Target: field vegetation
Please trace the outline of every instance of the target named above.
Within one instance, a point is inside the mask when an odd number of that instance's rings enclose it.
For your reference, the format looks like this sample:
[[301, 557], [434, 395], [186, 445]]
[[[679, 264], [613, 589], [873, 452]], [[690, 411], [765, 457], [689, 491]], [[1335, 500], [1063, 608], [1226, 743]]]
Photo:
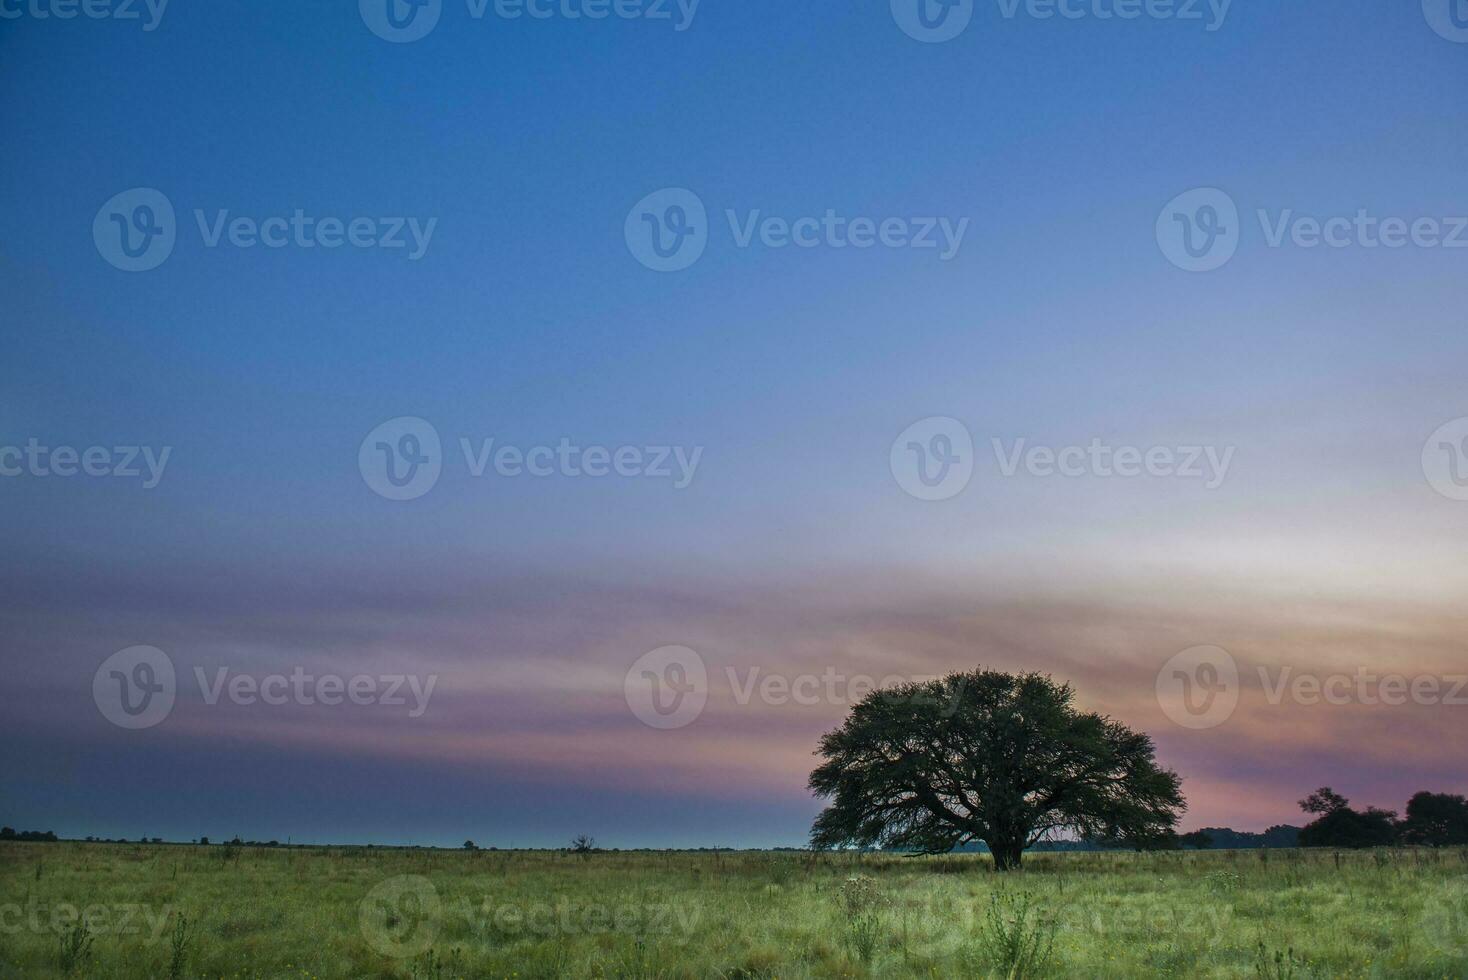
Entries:
[[0, 843], [0, 976], [125, 978], [550, 977], [634, 978], [1045, 977], [1461, 978], [1468, 975], [1468, 849], [1298, 850], [1029, 854], [1021, 870], [996, 875], [984, 854], [920, 857], [862, 853], [518, 851], [59, 843]]

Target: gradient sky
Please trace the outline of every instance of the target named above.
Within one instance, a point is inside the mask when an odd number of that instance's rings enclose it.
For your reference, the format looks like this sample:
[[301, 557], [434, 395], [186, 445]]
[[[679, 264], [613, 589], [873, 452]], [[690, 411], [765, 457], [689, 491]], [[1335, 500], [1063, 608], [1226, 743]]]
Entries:
[[[0, 720], [0, 821], [67, 834], [557, 846], [582, 831], [610, 846], [799, 845], [819, 804], [804, 789], [815, 743], [846, 705], [739, 705], [725, 673], [923, 675], [986, 664], [1073, 680], [1084, 704], [1151, 732], [1191, 801], [1185, 827], [1300, 822], [1294, 800], [1327, 783], [1359, 802], [1399, 808], [1414, 790], [1468, 791], [1462, 756], [1468, 706], [1269, 705], [1256, 670], [1467, 672], [1468, 505], [1433, 492], [1420, 460], [1429, 433], [1468, 412], [1468, 249], [1268, 248], [1254, 211], [1440, 218], [1468, 214], [1468, 47], [1437, 35], [1416, 3], [1236, 0], [1217, 32], [1193, 21], [1040, 20], [980, 2], [967, 32], [942, 45], [910, 40], [882, 2], [846, 5], [704, 0], [687, 31], [665, 22], [474, 19], [454, 0], [426, 39], [391, 45], [367, 30], [355, 4], [172, 0], [155, 31], [117, 20], [0, 19], [0, 445], [172, 446], [160, 485], [99, 478], [0, 477], [0, 645], [9, 693]], [[121, 731], [92, 702], [92, 675], [113, 652], [139, 643], [163, 648], [181, 669], [437, 675], [431, 708], [417, 720], [383, 707], [209, 705], [189, 691], [157, 728]], [[457, 440], [704, 447], [693, 485], [630, 479], [470, 477]], [[932, 251], [736, 248], [722, 213], [969, 218], [961, 251], [946, 263]], [[429, 251], [204, 248], [193, 209], [234, 214], [437, 217]], [[991, 441], [1236, 448], [1227, 481], [1000, 476]], [[1222, 727], [1192, 732], [1167, 720], [1153, 685], [1171, 655], [1201, 643], [1226, 647], [1245, 670], [1240, 710]], [[1214, 273], [1181, 272], [1159, 250], [1153, 224], [1170, 198], [1198, 186], [1225, 189], [1244, 214], [1238, 255]], [[930, 415], [962, 419], [977, 443], [977, 472], [961, 496], [934, 504], [904, 494], [888, 466], [893, 439]], [[421, 499], [394, 503], [373, 493], [357, 470], [358, 445], [377, 424], [402, 415], [431, 420], [446, 444], [442, 479]], [[637, 264], [622, 235], [632, 205], [661, 187], [689, 187], [708, 205], [713, 241], [692, 269], [660, 274]], [[622, 680], [638, 656], [670, 643], [698, 650], [712, 675], [707, 709], [690, 727], [656, 732], [629, 711]], [[179, 243], [162, 267], [130, 275], [102, 261], [90, 229], [104, 201], [134, 186], [159, 188], [179, 212]]]

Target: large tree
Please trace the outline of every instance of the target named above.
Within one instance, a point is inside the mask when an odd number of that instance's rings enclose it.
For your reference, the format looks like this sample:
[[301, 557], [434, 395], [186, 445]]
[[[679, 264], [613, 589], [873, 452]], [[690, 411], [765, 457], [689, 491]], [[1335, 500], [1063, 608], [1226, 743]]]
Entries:
[[1185, 806], [1178, 775], [1157, 765], [1151, 738], [1105, 716], [1076, 709], [1074, 689], [1035, 672], [1017, 675], [981, 669], [936, 680], [874, 691], [856, 705], [842, 727], [823, 736], [817, 753], [826, 759], [810, 776], [811, 790], [834, 801], [816, 818], [811, 835], [812, 847], [881, 846], [938, 854], [977, 840], [987, 844], [1000, 871], [1019, 867], [1023, 851], [1041, 840], [1066, 833], [1145, 846], [1169, 839]]
[[1468, 799], [1461, 795], [1418, 792], [1407, 804], [1405, 821], [1401, 825], [1401, 838], [1406, 843], [1438, 847], [1468, 845]]

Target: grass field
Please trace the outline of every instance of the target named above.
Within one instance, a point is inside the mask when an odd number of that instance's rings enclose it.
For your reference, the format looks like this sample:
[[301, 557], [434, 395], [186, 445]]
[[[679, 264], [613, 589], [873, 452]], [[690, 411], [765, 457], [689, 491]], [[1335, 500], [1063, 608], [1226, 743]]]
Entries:
[[64, 843], [0, 845], [0, 977], [738, 977], [995, 976], [1174, 977], [1468, 977], [1468, 851], [1116, 853], [1031, 855], [1021, 873], [996, 876], [979, 856], [804, 855], [799, 853], [477, 852], [335, 848], [249, 848]]

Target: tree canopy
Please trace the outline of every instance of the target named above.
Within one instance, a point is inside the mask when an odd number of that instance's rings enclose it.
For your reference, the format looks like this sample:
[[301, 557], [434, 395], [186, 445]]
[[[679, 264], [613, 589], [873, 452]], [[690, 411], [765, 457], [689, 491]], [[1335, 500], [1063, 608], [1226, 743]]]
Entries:
[[817, 754], [826, 758], [809, 777], [812, 791], [833, 801], [817, 818], [811, 832], [812, 847], [879, 846], [938, 854], [977, 840], [987, 843], [999, 871], [1019, 867], [1024, 848], [1065, 833], [1145, 847], [1171, 840], [1185, 805], [1178, 775], [1157, 765], [1151, 738], [1103, 715], [1077, 710], [1073, 688], [1038, 673], [1013, 674], [981, 669], [874, 691], [855, 706], [842, 727], [822, 737]]
[[1401, 838], [1404, 843], [1436, 847], [1468, 845], [1468, 799], [1461, 795], [1425, 792], [1419, 792], [1407, 803], [1406, 818], [1401, 825]]
[[1349, 806], [1349, 800], [1325, 786], [1302, 800], [1300, 806], [1306, 812], [1318, 815], [1318, 819], [1301, 830], [1299, 842], [1302, 847], [1323, 847], [1364, 848], [1390, 845], [1395, 841], [1397, 834], [1396, 812], [1370, 807], [1360, 812]]

